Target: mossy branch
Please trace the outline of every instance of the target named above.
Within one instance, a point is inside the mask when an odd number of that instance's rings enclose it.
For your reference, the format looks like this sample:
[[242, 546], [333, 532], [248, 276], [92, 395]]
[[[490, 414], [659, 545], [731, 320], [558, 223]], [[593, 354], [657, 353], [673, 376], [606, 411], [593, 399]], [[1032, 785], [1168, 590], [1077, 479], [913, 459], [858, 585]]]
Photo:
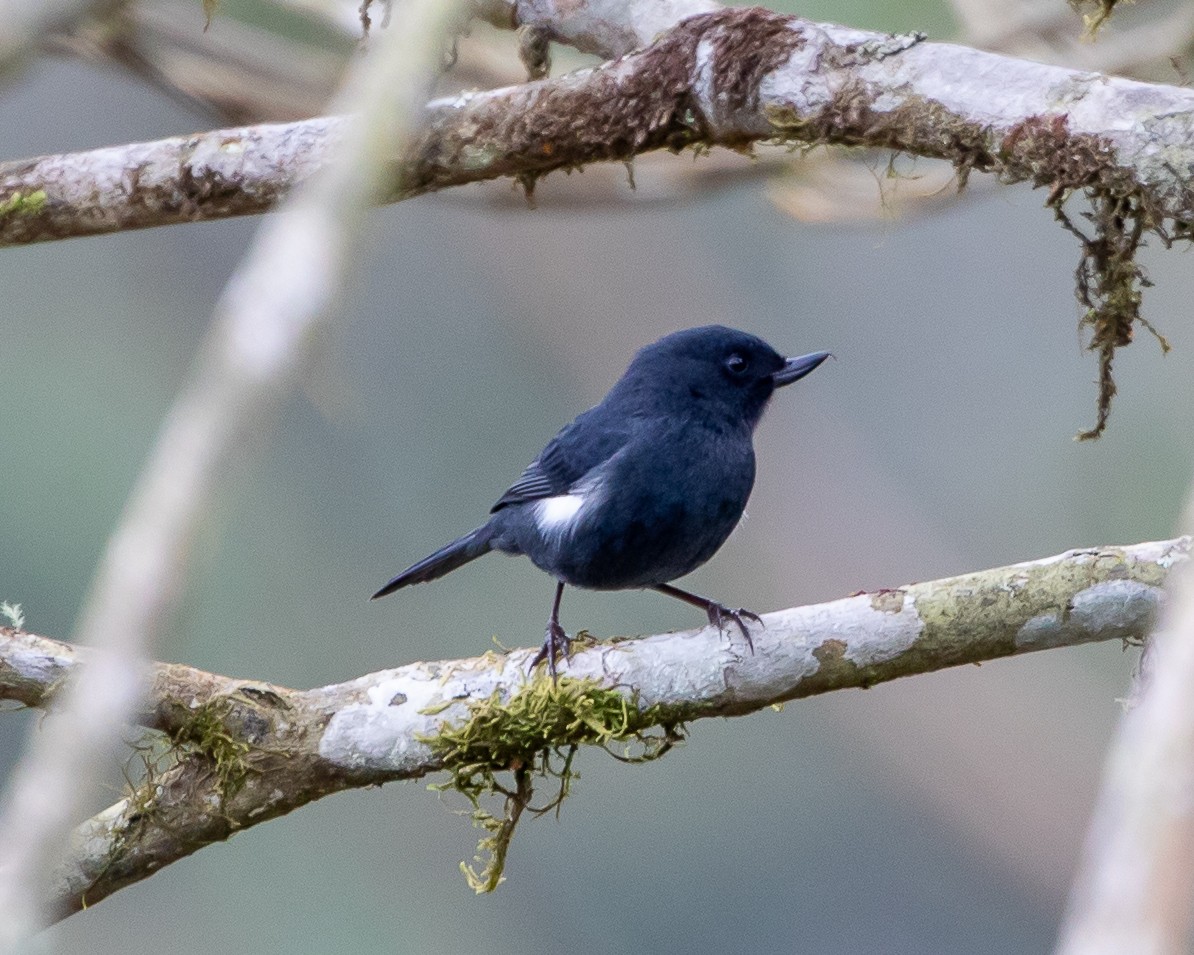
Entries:
[[[681, 721], [746, 714], [783, 701], [1016, 654], [1101, 640], [1141, 640], [1146, 637], [1171, 566], [1189, 558], [1191, 540], [1075, 550], [1057, 557], [767, 614], [752, 653], [714, 628], [597, 643], [575, 653], [558, 684], [525, 674], [534, 650], [404, 666], [306, 692], [221, 676], [174, 664], [156, 664], [138, 722], [186, 744], [174, 764], [127, 798], [80, 826], [50, 889], [58, 918], [91, 904], [216, 841], [340, 790], [449, 771], [449, 785], [479, 800], [489, 791], [513, 801], [504, 819], [483, 815], [496, 865], [476, 876], [480, 885], [495, 882], [517, 816], [530, 806], [532, 776], [546, 771], [566, 786], [574, 747], [640, 739], [648, 757], [667, 750]], [[81, 665], [77, 649], [47, 638], [0, 627], [0, 697], [44, 708]]]
[[[563, 677], [556, 681], [539, 677], [508, 699], [497, 689], [486, 699], [469, 702], [466, 720], [442, 727], [439, 732], [422, 739], [447, 771], [448, 780], [431, 788], [459, 792], [471, 802], [473, 823], [489, 834], [479, 844], [477, 861], [485, 864], [480, 874], [464, 862], [460, 865], [471, 887], [479, 893], [493, 891], [502, 880], [506, 855], [519, 819], [527, 809], [538, 815], [557, 809], [570, 792], [574, 758], [580, 745], [594, 745], [607, 749], [614, 742], [635, 741], [641, 748], [631, 761], [648, 761], [663, 755], [681, 738], [678, 729], [689, 710], [683, 706], [642, 706], [636, 692], [607, 687], [594, 680]], [[556, 780], [558, 793], [550, 803], [537, 809], [531, 806], [535, 777]], [[496, 794], [504, 796], [504, 816], [499, 818], [484, 808], [483, 799]], [[513, 790], [499, 780], [505, 773], [514, 777]]]
[[[654, 149], [703, 151], [718, 145], [744, 151], [759, 142], [884, 148], [952, 161], [962, 181], [975, 170], [1048, 188], [1051, 207], [1073, 195], [1084, 196], [1094, 210], [1092, 235], [1083, 247], [1080, 290], [1100, 365], [1099, 420], [1086, 438], [1102, 431], [1115, 389], [1111, 361], [1141, 321], [1138, 302], [1144, 282], [1134, 254], [1149, 232], [1167, 242], [1190, 239], [1194, 194], [1186, 171], [1194, 166], [1194, 91], [1049, 66], [924, 39], [921, 35], [892, 36], [818, 24], [756, 8], [715, 10], [677, 22], [646, 47], [592, 70], [431, 103], [425, 134], [394, 162], [399, 182], [387, 201], [482, 180], [511, 176], [530, 190], [538, 177], [600, 161], [624, 162]], [[0, 217], [0, 246], [263, 212], [322, 165], [345, 127], [337, 117], [255, 126], [0, 165]], [[617, 50], [640, 34], [613, 31], [597, 46]], [[590, 19], [616, 15], [593, 0]], [[491, 0], [496, 18], [514, 16], [500, 0]], [[523, 25], [551, 33], [550, 22], [522, 20]]]

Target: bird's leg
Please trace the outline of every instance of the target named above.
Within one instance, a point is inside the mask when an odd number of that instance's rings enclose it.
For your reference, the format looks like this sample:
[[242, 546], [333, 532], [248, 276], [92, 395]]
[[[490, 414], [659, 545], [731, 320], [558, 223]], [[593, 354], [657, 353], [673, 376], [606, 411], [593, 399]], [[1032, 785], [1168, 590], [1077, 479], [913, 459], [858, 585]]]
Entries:
[[559, 611], [565, 584], [562, 581], [558, 582], [551, 613], [547, 626], [544, 644], [531, 662], [528, 671], [532, 670], [546, 659], [553, 682], [557, 677], [556, 661], [561, 651], [566, 659], [570, 656], [570, 639], [559, 622]]
[[661, 584], [652, 587], [657, 591], [703, 609], [706, 613], [710, 624], [718, 627], [719, 631], [724, 632], [726, 619], [732, 620], [740, 629], [752, 654], [754, 650], [753, 642], [743, 617], [765, 626], [757, 614], [742, 608], [732, 610], [717, 602], [683, 590], [668, 584]]

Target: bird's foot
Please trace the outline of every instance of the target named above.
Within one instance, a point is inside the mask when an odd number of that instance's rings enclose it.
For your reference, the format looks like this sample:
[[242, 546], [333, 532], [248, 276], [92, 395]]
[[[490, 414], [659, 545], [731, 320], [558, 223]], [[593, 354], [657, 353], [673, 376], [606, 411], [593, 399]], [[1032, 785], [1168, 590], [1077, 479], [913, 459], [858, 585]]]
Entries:
[[546, 660], [549, 672], [554, 682], [557, 678], [557, 660], [562, 656], [565, 660], [569, 658], [572, 641], [558, 621], [552, 620], [547, 625], [544, 643], [528, 667], [528, 672], [533, 671], [537, 665]]
[[669, 584], [656, 584], [652, 589], [700, 608], [706, 612], [709, 623], [719, 629], [724, 635], [727, 620], [732, 620], [739, 628], [752, 654], [754, 653], [754, 646], [745, 619], [753, 620], [761, 626], [765, 626], [759, 615], [742, 608], [733, 610], [715, 601], [680, 589]]
[[751, 620], [765, 627], [760, 616], [751, 611], [741, 608], [734, 610], [715, 602], [710, 602], [706, 609], [709, 623], [715, 626], [724, 634], [727, 620], [732, 620], [739, 628], [752, 654], [755, 652], [752, 639], [744, 618]]

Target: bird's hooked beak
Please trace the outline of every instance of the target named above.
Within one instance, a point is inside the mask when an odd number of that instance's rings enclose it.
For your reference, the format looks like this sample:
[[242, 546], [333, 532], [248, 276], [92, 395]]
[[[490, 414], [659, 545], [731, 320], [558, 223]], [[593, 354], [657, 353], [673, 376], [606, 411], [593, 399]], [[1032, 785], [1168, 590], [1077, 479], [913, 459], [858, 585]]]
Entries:
[[802, 356], [786, 359], [783, 367], [772, 375], [775, 387], [781, 387], [792, 383], [804, 377], [812, 372], [831, 356], [831, 352], [821, 351]]

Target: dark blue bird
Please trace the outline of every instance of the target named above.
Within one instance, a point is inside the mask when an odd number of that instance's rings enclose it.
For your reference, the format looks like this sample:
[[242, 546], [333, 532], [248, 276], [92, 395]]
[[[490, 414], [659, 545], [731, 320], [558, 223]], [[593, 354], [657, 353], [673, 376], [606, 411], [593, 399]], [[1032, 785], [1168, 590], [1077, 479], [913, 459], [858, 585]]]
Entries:
[[701, 608], [719, 629], [732, 619], [754, 651], [745, 617], [759, 622], [757, 614], [735, 609], [669, 585], [708, 561], [739, 523], [755, 479], [753, 433], [774, 391], [811, 373], [830, 355], [822, 351], [787, 360], [756, 336], [720, 326], [708, 326], [673, 333], [639, 351], [622, 377], [600, 403], [563, 428], [496, 503], [487, 522], [403, 571], [373, 595], [375, 600], [407, 585], [434, 580], [493, 550], [524, 556], [558, 581], [544, 643], [531, 667], [546, 659], [554, 677], [557, 656], [568, 651], [569, 639], [558, 620], [564, 585], [600, 590], [650, 588]]

